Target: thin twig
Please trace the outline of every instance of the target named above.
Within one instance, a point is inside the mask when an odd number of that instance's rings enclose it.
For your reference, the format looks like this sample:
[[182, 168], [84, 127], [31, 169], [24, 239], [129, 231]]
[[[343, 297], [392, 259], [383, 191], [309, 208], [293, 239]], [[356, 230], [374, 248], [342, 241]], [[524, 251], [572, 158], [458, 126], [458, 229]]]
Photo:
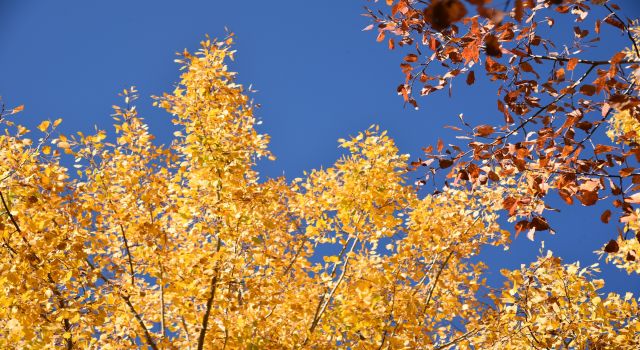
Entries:
[[449, 347], [456, 344], [456, 343], [479, 331], [476, 329], [472, 329], [459, 337], [448, 342], [442, 345], [436, 347], [432, 350], [441, 350]]
[[165, 305], [164, 288], [165, 284], [164, 279], [164, 268], [162, 264], [160, 263], [160, 279], [161, 285], [160, 283], [161, 299], [161, 329], [162, 337], [165, 338], [166, 336], [165, 312]]
[[[575, 58], [569, 58], [557, 56], [538, 55], [534, 54], [531, 54], [526, 56], [532, 58], [536, 59], [549, 60], [563, 62], [568, 62]], [[595, 60], [581, 59], [577, 59], [575, 62], [582, 64], [594, 65], [596, 66], [608, 64], [611, 64], [611, 61], [607, 60]], [[625, 59], [618, 62], [620, 64], [625, 64], [640, 63], [640, 60], [632, 59]]]
[[119, 225], [125, 246], [126, 251], [128, 259], [128, 262], [130, 270], [131, 282], [132, 286], [135, 286], [135, 275], [133, 266], [132, 257], [130, 250], [130, 249], [123, 225], [119, 223]]
[[17, 232], [21, 234], [22, 232], [17, 222], [14, 217], [11, 213], [8, 206], [7, 202], [5, 200], [4, 196], [0, 190], [0, 198], [2, 202], [4, 208]]
[[339, 277], [334, 286], [330, 292], [328, 296], [320, 308], [318, 313], [314, 318], [310, 327], [307, 335], [302, 345], [306, 344], [310, 336], [314, 331], [322, 317], [327, 307], [331, 302], [334, 295], [344, 278], [347, 270], [350, 257], [350, 253], [353, 252], [355, 247], [358, 242], [358, 238], [356, 237], [347, 254], [346, 255], [343, 268]]

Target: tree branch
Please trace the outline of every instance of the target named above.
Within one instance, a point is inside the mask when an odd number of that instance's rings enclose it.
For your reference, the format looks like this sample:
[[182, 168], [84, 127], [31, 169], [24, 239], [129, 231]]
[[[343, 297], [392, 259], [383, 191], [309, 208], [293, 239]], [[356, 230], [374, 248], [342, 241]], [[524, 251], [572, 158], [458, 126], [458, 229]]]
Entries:
[[[552, 56], [542, 55], [530, 54], [525, 57], [528, 57], [536, 59], [549, 60], [561, 62], [567, 62], [571, 60], [571, 58], [562, 57], [558, 56]], [[576, 63], [585, 64], [598, 66], [600, 65], [611, 64], [611, 61], [607, 60], [595, 60], [581, 59], [577, 59]], [[625, 59], [618, 62], [620, 64], [625, 64], [640, 63], [640, 60], [629, 59]]]
[[472, 329], [459, 337], [448, 342], [442, 345], [436, 347], [435, 346], [433, 350], [441, 350], [449, 347], [456, 344], [457, 343], [462, 340], [475, 333], [479, 331], [476, 329]]
[[[158, 348], [142, 318], [130, 301], [130, 296], [124, 294], [118, 290], [118, 286], [116, 285], [103, 274], [102, 271], [98, 270], [98, 275], [101, 280], [110, 285], [116, 288], [118, 294], [125, 302], [141, 327], [143, 329], [147, 343], [153, 350], [158, 350]], [[97, 270], [97, 268], [86, 258], [85, 261], [92, 269]]]
[[160, 279], [161, 283], [160, 287], [161, 297], [161, 330], [163, 339], [166, 335], [165, 313], [165, 305], [164, 288], [165, 284], [164, 279], [164, 268], [161, 262], [160, 265], [160, 270], [161, 274]]
[[158, 348], [150, 333], [148, 329], [145, 325], [140, 315], [135, 309], [131, 302], [130, 301], [130, 296], [121, 294], [120, 295], [125, 302], [128, 306], [131, 311], [139, 324], [143, 330], [145, 334], [145, 337], [149, 346], [154, 350], [158, 350]]
[[314, 331], [327, 307], [330, 303], [334, 295], [344, 278], [347, 270], [350, 257], [350, 253], [353, 252], [355, 247], [358, 242], [358, 238], [356, 237], [346, 256], [343, 268], [339, 277], [329, 294], [314, 318], [310, 327], [307, 335], [303, 343], [304, 346], [308, 342], [309, 337]]
[[[207, 300], [205, 313], [203, 317], [202, 323], [202, 327], [199, 334], [197, 349], [202, 350], [204, 345], [210, 314], [215, 296], [217, 287], [218, 273], [217, 268], [211, 280], [211, 290], [209, 298]], [[221, 247], [222, 240], [218, 237], [217, 247], [217, 251], [219, 251]]]
[[23, 232], [22, 231], [19, 226], [13, 215], [11, 213], [8, 206], [7, 202], [6, 202], [3, 193], [2, 195], [2, 191], [0, 191], [0, 198], [2, 202], [4, 208], [11, 221], [17, 232], [21, 234]]
[[132, 256], [130, 250], [130, 249], [123, 225], [119, 223], [119, 225], [123, 239], [128, 259], [128, 262], [130, 270], [131, 282], [132, 286], [135, 286], [135, 275], [132, 260]]

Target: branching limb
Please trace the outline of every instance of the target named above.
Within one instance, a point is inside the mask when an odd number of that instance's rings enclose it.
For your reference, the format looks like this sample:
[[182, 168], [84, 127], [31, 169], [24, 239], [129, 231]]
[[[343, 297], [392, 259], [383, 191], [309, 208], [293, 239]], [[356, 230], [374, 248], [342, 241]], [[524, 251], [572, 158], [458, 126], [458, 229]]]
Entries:
[[304, 345], [308, 342], [309, 336], [313, 333], [322, 317], [323, 314], [328, 306], [331, 302], [334, 295], [344, 278], [348, 269], [348, 265], [350, 256], [358, 242], [358, 238], [356, 237], [350, 248], [348, 253], [346, 255], [343, 268], [339, 277], [335, 284], [329, 293], [327, 298], [321, 300], [321, 306], [315, 316], [312, 322], [307, 335], [302, 345]]
[[[145, 337], [147, 343], [150, 348], [154, 350], [159, 350], [150, 332], [143, 321], [141, 316], [130, 301], [130, 296], [125, 294], [118, 290], [119, 288], [100, 271], [98, 270], [97, 272], [100, 279], [106, 283], [110, 285], [116, 289], [119, 296], [123, 299], [140, 326], [143, 330]], [[98, 269], [86, 258], [85, 261], [94, 271]]]
[[[211, 284], [210, 289], [211, 290], [209, 298], [207, 300], [205, 313], [203, 317], [202, 323], [202, 327], [199, 334], [197, 349], [202, 350], [203, 349], [210, 315], [213, 304], [215, 298], [218, 281], [218, 273], [217, 268], [211, 280]], [[217, 251], [219, 251], [221, 247], [222, 242], [220, 238], [218, 238], [217, 247]]]

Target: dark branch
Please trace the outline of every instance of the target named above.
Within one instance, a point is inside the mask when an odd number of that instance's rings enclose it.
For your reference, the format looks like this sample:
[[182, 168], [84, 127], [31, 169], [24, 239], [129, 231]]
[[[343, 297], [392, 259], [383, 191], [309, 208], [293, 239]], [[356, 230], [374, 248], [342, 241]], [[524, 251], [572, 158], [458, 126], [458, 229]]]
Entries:
[[135, 286], [135, 275], [133, 266], [132, 257], [129, 246], [127, 237], [126, 237], [124, 228], [121, 223], [119, 226], [121, 230], [121, 232], [125, 246], [126, 251], [128, 259], [128, 262], [130, 270], [131, 282], [132, 286]]
[[[197, 349], [202, 350], [203, 349], [211, 310], [212, 308], [216, 293], [218, 278], [218, 270], [217, 267], [211, 280], [211, 290], [209, 298], [207, 300], [205, 313], [203, 317], [202, 323], [202, 327], [199, 334]], [[218, 238], [217, 247], [217, 251], [219, 251], [221, 247], [222, 242], [220, 238]]]

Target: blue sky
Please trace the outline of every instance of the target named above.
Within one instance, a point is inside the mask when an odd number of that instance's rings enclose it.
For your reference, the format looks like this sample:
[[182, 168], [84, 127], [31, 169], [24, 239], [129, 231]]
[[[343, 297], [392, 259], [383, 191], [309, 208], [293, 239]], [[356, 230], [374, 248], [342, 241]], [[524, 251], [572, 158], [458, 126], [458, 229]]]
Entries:
[[[170, 118], [165, 112], [151, 107], [149, 96], [171, 90], [179, 76], [174, 53], [186, 48], [194, 51], [205, 34], [222, 38], [225, 26], [236, 34], [238, 55], [232, 69], [239, 72], [239, 81], [259, 91], [252, 96], [262, 107], [256, 112], [263, 122], [258, 129], [272, 136], [271, 149], [278, 159], [274, 162], [262, 162], [259, 166], [263, 176], [299, 177], [306, 170], [329, 165], [342, 154], [336, 140], [378, 124], [396, 139], [402, 153], [410, 153], [414, 159], [419, 156], [421, 147], [435, 143], [438, 137], [453, 142], [452, 135], [441, 126], [455, 123], [460, 112], [472, 119], [488, 118], [492, 122], [502, 120], [495, 108], [495, 89], [480, 83], [468, 88], [461, 79], [454, 88], [454, 98], [441, 92], [419, 100], [420, 110], [406, 109], [394, 89], [404, 78], [398, 66], [403, 55], [375, 42], [375, 33], [361, 30], [370, 23], [361, 15], [369, 2], [363, 0], [295, 1], [101, 1], [22, 1], [0, 0], [0, 94], [8, 105], [25, 104], [26, 110], [19, 116], [21, 124], [34, 125], [42, 119], [63, 117], [62, 132], [89, 131], [95, 126], [111, 131], [111, 105], [120, 103], [117, 93], [127, 86], [136, 85], [141, 95], [138, 107], [160, 142], [166, 143], [170, 137]], [[593, 251], [615, 236], [615, 225], [602, 225], [598, 219], [601, 211], [576, 205], [560, 207], [561, 213], [549, 216], [557, 234], [539, 233], [536, 243], [519, 236], [509, 253], [490, 249], [484, 253], [495, 276], [500, 267], [516, 268], [533, 260], [543, 239], [548, 247], [568, 261], [581, 260], [585, 265], [597, 261]], [[602, 266], [609, 290], [628, 290], [629, 277], [616, 269]], [[628, 15], [638, 17], [639, 5], [627, 0]], [[607, 44], [620, 46], [624, 43], [618, 34]]]

